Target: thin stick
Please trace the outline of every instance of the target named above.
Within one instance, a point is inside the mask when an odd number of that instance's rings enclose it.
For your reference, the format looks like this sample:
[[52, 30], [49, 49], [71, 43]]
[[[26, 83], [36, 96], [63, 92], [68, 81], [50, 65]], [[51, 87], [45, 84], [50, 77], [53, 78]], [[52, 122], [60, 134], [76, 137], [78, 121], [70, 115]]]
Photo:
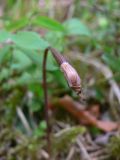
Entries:
[[28, 123], [26, 118], [20, 107], [17, 107], [17, 113], [20, 119], [28, 134], [29, 136], [32, 132], [32, 131], [29, 125], [29, 123]]
[[51, 154], [51, 146], [50, 133], [51, 129], [49, 119], [49, 114], [48, 99], [47, 89], [46, 76], [46, 66], [47, 56], [49, 49], [50, 48], [47, 48], [44, 53], [43, 66], [43, 84], [44, 92], [45, 106], [45, 118], [47, 126], [47, 145], [48, 149], [47, 149], [49, 154], [49, 158]]
[[80, 139], [77, 139], [77, 143], [80, 149], [82, 159], [85, 160], [91, 160], [91, 159], [85, 148]]

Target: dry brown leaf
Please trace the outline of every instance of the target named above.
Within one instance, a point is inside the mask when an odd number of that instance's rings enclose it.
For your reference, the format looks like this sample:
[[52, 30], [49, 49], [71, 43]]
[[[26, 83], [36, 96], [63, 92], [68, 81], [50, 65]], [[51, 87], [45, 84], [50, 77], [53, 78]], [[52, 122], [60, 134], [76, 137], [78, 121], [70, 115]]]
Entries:
[[81, 109], [85, 107], [81, 106], [82, 105], [72, 99], [71, 97], [67, 96], [64, 97], [58, 100], [58, 105], [59, 105], [63, 107], [68, 111], [76, 118], [82, 123], [87, 125], [91, 125], [95, 126], [104, 131], [107, 132], [114, 130], [118, 128], [118, 124], [115, 122], [107, 121], [97, 120], [97, 118], [92, 114], [88, 111], [86, 110]]
[[110, 121], [97, 121], [97, 127], [105, 131], [105, 132], [109, 132], [118, 128], [119, 127], [117, 123]]

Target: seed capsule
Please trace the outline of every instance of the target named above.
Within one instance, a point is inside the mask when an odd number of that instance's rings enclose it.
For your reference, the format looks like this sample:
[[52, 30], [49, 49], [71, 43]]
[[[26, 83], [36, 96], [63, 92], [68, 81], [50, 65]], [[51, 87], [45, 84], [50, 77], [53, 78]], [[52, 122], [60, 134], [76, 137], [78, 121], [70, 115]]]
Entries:
[[61, 69], [64, 74], [70, 88], [71, 87], [78, 95], [81, 94], [81, 81], [79, 76], [77, 72], [66, 60], [63, 55], [60, 54], [56, 49], [49, 47], [48, 50], [50, 50], [52, 53], [57, 62], [60, 66]]
[[67, 62], [63, 62], [60, 66], [61, 70], [64, 74], [69, 86], [78, 94], [82, 93], [81, 92], [81, 80], [76, 70]]

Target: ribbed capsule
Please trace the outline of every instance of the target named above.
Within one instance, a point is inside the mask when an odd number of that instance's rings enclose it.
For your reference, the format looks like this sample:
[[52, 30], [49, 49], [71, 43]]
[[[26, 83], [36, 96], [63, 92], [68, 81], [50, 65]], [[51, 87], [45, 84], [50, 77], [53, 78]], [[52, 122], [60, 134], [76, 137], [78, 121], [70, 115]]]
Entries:
[[81, 94], [81, 81], [79, 76], [77, 72], [66, 60], [63, 55], [60, 54], [56, 49], [49, 47], [48, 46], [48, 51], [49, 49], [52, 53], [57, 62], [60, 66], [60, 67], [64, 74], [69, 86], [78, 94]]
[[60, 67], [65, 76], [66, 79], [70, 87], [78, 94], [82, 93], [81, 92], [81, 80], [76, 70], [67, 62], [63, 62]]

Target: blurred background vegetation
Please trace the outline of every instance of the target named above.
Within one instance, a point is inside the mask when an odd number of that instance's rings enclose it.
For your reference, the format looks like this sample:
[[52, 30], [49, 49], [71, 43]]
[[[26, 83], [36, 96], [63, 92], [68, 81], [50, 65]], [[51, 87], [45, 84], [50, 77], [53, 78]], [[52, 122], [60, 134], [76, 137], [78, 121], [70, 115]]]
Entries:
[[[74, 101], [75, 100], [82, 105], [85, 110], [90, 110], [95, 104], [99, 110], [99, 115], [98, 119], [113, 121], [120, 121], [120, 35], [120, 4], [119, 0], [63, 0], [59, 1], [55, 0], [0, 0], [0, 132], [0, 160], [12, 160], [35, 159], [47, 159], [48, 155], [46, 151], [46, 143], [45, 139], [46, 129], [46, 124], [44, 120], [44, 101], [42, 81], [42, 64], [44, 49], [50, 45], [60, 51], [76, 69], [80, 75], [82, 82], [83, 93], [86, 99], [84, 105], [77, 96], [68, 86], [58, 66], [50, 53], [48, 57], [47, 68], [47, 76], [49, 99], [49, 103], [52, 112], [51, 121], [53, 127], [52, 132], [57, 135], [63, 129], [68, 128], [72, 130], [62, 134], [61, 133], [58, 137], [53, 135], [53, 144], [52, 148], [54, 157], [56, 160], [61, 159], [61, 160], [66, 159], [67, 153], [71, 151], [69, 146], [65, 148], [66, 143], [70, 141], [80, 133], [84, 132], [86, 127], [92, 139], [104, 132], [99, 125], [93, 126], [87, 126], [82, 122], [83, 126], [75, 127], [80, 125], [78, 117], [72, 116], [72, 112], [66, 111], [60, 105], [56, 105], [56, 101], [58, 101], [66, 95]], [[76, 153], [74, 159], [80, 159], [80, 155]], [[112, 155], [116, 158], [116, 153]]]

